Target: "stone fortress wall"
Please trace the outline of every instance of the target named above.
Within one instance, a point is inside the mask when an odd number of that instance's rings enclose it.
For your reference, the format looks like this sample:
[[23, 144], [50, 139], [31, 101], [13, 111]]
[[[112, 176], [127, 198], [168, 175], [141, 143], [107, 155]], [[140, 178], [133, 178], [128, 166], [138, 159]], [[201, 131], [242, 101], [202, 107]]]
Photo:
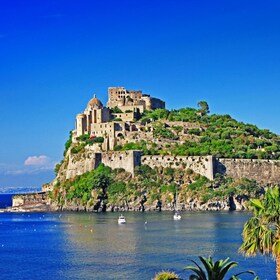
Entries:
[[101, 162], [101, 153], [97, 152], [93, 152], [89, 150], [84, 153], [82, 158], [79, 158], [79, 155], [68, 153], [67, 155], [68, 157], [67, 167], [65, 171], [65, 174], [61, 174], [64, 175], [66, 179], [70, 179], [73, 178], [78, 175], [81, 175], [87, 172], [95, 169]]
[[26, 195], [15, 195], [13, 198], [13, 202], [12, 206], [15, 207], [25, 205], [31, 205], [39, 201], [41, 201], [45, 198], [44, 196], [44, 192], [40, 192], [42, 193], [37, 193]]
[[131, 173], [134, 174], [134, 170], [136, 166], [140, 166], [141, 164], [141, 156], [142, 152], [140, 151], [124, 151], [120, 152], [106, 152], [102, 153], [102, 163], [107, 166], [111, 167], [112, 169], [121, 168], [122, 168]]
[[191, 169], [197, 173], [208, 178], [212, 181], [217, 173], [225, 175], [234, 178], [246, 178], [254, 180], [258, 182], [273, 184], [280, 184], [280, 161], [278, 160], [240, 159], [235, 159], [225, 158], [217, 159], [211, 156], [173, 156], [142, 156], [141, 160], [141, 164], [146, 164], [153, 168], [156, 167], [165, 167]]
[[215, 159], [214, 166], [213, 165], [214, 170], [214, 174], [218, 173], [227, 175], [234, 178], [247, 178], [255, 180], [259, 182], [268, 183], [274, 184], [272, 183], [280, 184], [280, 160], [270, 160], [248, 159], [234, 159], [223, 158], [219, 159]]
[[82, 157], [79, 157], [79, 155], [71, 155], [71, 153], [68, 154], [68, 160], [66, 169], [65, 174], [61, 174], [67, 179], [71, 179], [86, 172], [91, 171], [97, 168], [99, 164], [103, 163], [103, 164], [112, 168], [113, 169], [122, 168], [131, 173], [134, 174], [134, 170], [136, 166], [141, 166], [141, 157], [142, 151], [131, 151], [109, 152], [96, 152], [89, 149], [84, 153]]
[[191, 169], [195, 172], [201, 174], [201, 175], [206, 177], [210, 180], [214, 180], [213, 163], [213, 157], [211, 156], [203, 156], [205, 157], [199, 156], [162, 156], [158, 155], [160, 156], [143, 156], [141, 159], [141, 163], [144, 164], [148, 165], [153, 168], [158, 167], [162, 167], [167, 168], [165, 167], [176, 168]]
[[276, 160], [224, 159], [225, 158], [217, 159], [212, 156], [180, 156], [142, 155], [142, 151], [121, 151], [97, 152], [88, 150], [82, 159], [78, 159], [74, 156], [70, 156], [65, 175], [67, 179], [73, 178], [86, 172], [94, 169], [101, 163], [114, 169], [118, 168], [122, 168], [131, 173], [134, 174], [135, 167], [145, 164], [153, 168], [158, 167], [168, 167], [175, 168], [192, 169], [193, 171], [206, 177], [212, 181], [217, 173], [223, 174], [233, 178], [246, 178], [265, 183], [272, 183], [280, 184], [280, 161]]

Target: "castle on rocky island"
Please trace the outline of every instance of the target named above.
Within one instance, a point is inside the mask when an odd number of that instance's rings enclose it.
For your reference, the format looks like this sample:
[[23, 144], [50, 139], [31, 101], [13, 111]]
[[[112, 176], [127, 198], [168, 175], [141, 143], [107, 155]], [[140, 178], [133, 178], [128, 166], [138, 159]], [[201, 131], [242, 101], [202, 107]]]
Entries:
[[[169, 147], [188, 141], [193, 141], [188, 132], [191, 129], [204, 129], [199, 123], [195, 123], [179, 121], [172, 121], [164, 120], [161, 124], [166, 128], [171, 130], [175, 127], [180, 127], [180, 131], [176, 131], [178, 139], [162, 139], [154, 134], [156, 122], [144, 123], [139, 120], [145, 110], [165, 109], [165, 102], [161, 100], [142, 93], [140, 90], [128, 90], [123, 87], [112, 87], [108, 89], [108, 100], [106, 108], [96, 96], [89, 101], [85, 110], [76, 116], [76, 126], [72, 133], [72, 143], [70, 147], [66, 152], [64, 160], [57, 177], [67, 179], [72, 179], [79, 175], [83, 174], [94, 169], [101, 163], [112, 168], [122, 168], [134, 175], [135, 167], [145, 164], [153, 168], [180, 168], [185, 170], [190, 169], [212, 180], [216, 173], [225, 174], [233, 178], [242, 178], [244, 177], [267, 182], [280, 182], [280, 163], [276, 160], [238, 159], [217, 159], [211, 155], [203, 156], [173, 156], [167, 152], [165, 153], [146, 155], [140, 150], [122, 149], [126, 144], [136, 144], [144, 141], [148, 147], [157, 146], [158, 149], [164, 151]], [[103, 138], [94, 144], [87, 145], [81, 138], [85, 135], [91, 140], [97, 140], [96, 138]], [[45, 190], [50, 190], [56, 181], [51, 185], [45, 188]]]
[[76, 117], [76, 128], [72, 133], [74, 142], [79, 136], [86, 134], [93, 138], [96, 137], [103, 137], [105, 140], [105, 150], [112, 150], [116, 144], [118, 137], [125, 137], [125, 131], [132, 131], [136, 129], [134, 122], [139, 119], [140, 115], [144, 110], [165, 109], [165, 102], [157, 98], [152, 97], [148, 94], [144, 94], [139, 90], [128, 90], [123, 87], [108, 87], [108, 100], [107, 105], [105, 108], [102, 103], [95, 95], [88, 103], [86, 108], [83, 113], [78, 114]]
[[[144, 110], [165, 109], [165, 102], [161, 100], [142, 93], [141, 91], [127, 90], [122, 87], [108, 88], [108, 100], [106, 108], [96, 96], [89, 101], [85, 110], [76, 116], [76, 126], [65, 146], [64, 159], [56, 167], [56, 178], [51, 182], [42, 186], [42, 193], [21, 195], [13, 198], [13, 207], [14, 211], [44, 211], [48, 211], [50, 200], [44, 192], [57, 191], [61, 183], [67, 180], [71, 183], [78, 176], [96, 169], [101, 163], [113, 169], [122, 169], [129, 173], [127, 177], [131, 181], [138, 166], [145, 165], [157, 170], [161, 175], [166, 168], [183, 170], [183, 174], [191, 172], [204, 176], [210, 180], [214, 179], [217, 174], [226, 175], [231, 178], [246, 178], [266, 184], [280, 184], [280, 160], [258, 159], [218, 158], [212, 155], [198, 156], [185, 156], [173, 155], [170, 151], [171, 147], [198, 140], [189, 133], [191, 129], [202, 130], [206, 128], [198, 122], [191, 122], [163, 119], [157, 122], [153, 118], [143, 121]], [[162, 137], [157, 132], [158, 127], [172, 133], [176, 131], [176, 137]], [[180, 184], [180, 179], [173, 178], [174, 184]], [[157, 150], [151, 151], [156, 146]]]

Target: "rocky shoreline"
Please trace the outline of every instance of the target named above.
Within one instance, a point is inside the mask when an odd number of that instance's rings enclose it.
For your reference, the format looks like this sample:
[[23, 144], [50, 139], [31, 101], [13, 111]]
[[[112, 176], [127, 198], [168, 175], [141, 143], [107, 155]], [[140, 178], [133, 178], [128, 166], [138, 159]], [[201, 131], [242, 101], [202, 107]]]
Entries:
[[[18, 195], [13, 198], [13, 205], [4, 209], [0, 209], [0, 212], [57, 212], [61, 211], [84, 212], [130, 212], [171, 211], [175, 211], [175, 202], [163, 203], [159, 200], [153, 203], [149, 203], [145, 197], [132, 202], [125, 202], [121, 204], [106, 204], [102, 201], [92, 206], [86, 205], [87, 206], [74, 204], [60, 206], [52, 202], [48, 197], [47, 193], [41, 192], [38, 193]], [[239, 196], [237, 197], [231, 196], [222, 200], [214, 200], [203, 203], [197, 199], [190, 199], [184, 202], [178, 201], [176, 210], [181, 211], [241, 211], [248, 210], [247, 203], [249, 199], [245, 196]]]
[[[91, 212], [146, 212], [175, 211], [174, 205], [170, 203], [170, 205], [165, 205], [160, 207], [157, 205], [128, 205], [130, 204], [124, 205], [109, 205], [105, 207], [101, 206], [98, 208], [93, 207], [95, 206], [90, 207], [79, 205], [69, 205], [61, 207], [55, 206], [53, 204], [52, 208], [56, 210], [53, 211], [73, 211], [80, 212], [78, 211]], [[211, 201], [204, 203], [199, 202], [195, 199], [187, 204], [178, 204], [177, 210], [182, 212], [187, 211], [242, 211], [249, 210], [245, 202], [239, 202], [236, 198], [232, 198], [232, 202], [228, 201], [221, 201], [219, 200], [215, 201]]]

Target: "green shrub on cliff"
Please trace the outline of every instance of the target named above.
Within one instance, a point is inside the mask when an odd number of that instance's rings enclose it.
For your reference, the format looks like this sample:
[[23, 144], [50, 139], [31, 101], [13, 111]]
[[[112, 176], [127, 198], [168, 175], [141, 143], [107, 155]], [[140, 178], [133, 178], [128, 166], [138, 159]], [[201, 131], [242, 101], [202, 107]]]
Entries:
[[65, 145], [65, 149], [63, 154], [65, 157], [66, 153], [70, 147], [72, 143], [72, 132], [71, 130], [69, 134], [69, 138], [66, 142]]
[[208, 180], [205, 176], [197, 176], [197, 180], [194, 182], [188, 185], [188, 188], [191, 190], [197, 190], [195, 191], [201, 190], [204, 185], [208, 182], [209, 182], [209, 178]]
[[88, 134], [84, 134], [78, 137], [77, 138], [78, 141], [87, 141], [90, 137], [90, 135]]
[[153, 132], [153, 136], [162, 138], [169, 139], [173, 140], [178, 139], [178, 135], [177, 137], [168, 127], [167, 129], [163, 123], [156, 123], [154, 126]]
[[117, 182], [119, 181], [111, 183], [108, 187], [108, 194], [112, 195], [121, 194], [125, 193], [126, 188], [126, 184], [123, 182]]
[[84, 134], [82, 135], [78, 137], [77, 136], [77, 140], [83, 142], [82, 144], [86, 144], [91, 145], [95, 143], [102, 143], [104, 142], [104, 138], [99, 136], [98, 137], [92, 136], [91, 138], [89, 134]]
[[63, 162], [63, 159], [60, 163], [56, 164], [54, 171], [55, 171], [56, 176], [57, 176], [60, 168]]

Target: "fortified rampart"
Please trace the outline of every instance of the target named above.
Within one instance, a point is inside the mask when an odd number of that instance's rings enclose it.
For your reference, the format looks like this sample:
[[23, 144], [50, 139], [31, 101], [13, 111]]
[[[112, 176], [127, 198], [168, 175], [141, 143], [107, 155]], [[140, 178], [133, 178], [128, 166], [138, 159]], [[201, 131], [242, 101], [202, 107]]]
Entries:
[[247, 178], [255, 180], [259, 182], [270, 183], [275, 183], [280, 184], [280, 160], [270, 160], [248, 159], [228, 159], [222, 158], [214, 160], [214, 173], [226, 174], [230, 177], [237, 178]]
[[135, 167], [144, 164], [149, 166], [152, 168], [159, 167], [182, 168], [186, 170], [191, 169], [195, 172], [212, 180], [214, 179], [216, 173], [223, 174], [233, 178], [246, 178], [255, 180], [259, 182], [280, 184], [280, 161], [276, 160], [240, 159], [227, 159], [223, 158], [217, 159], [212, 156], [178, 156], [144, 155], [143, 156], [141, 151], [121, 151], [99, 152], [92, 150], [90, 145], [90, 148], [86, 150], [81, 154], [74, 154], [68, 153], [67, 162], [65, 162], [65, 168], [61, 171], [61, 175], [68, 179], [74, 178], [76, 176], [92, 170], [96, 168], [101, 163], [114, 169], [118, 168], [122, 168], [131, 173], [134, 174]]
[[101, 162], [101, 153], [92, 152], [90, 151], [86, 151], [81, 158], [79, 154], [78, 155], [69, 153], [68, 162], [65, 174], [66, 179], [70, 179], [75, 177], [75, 176], [84, 174], [85, 172], [90, 171], [96, 168]]
[[122, 168], [131, 173], [134, 174], [134, 171], [135, 167], [141, 165], [141, 151], [123, 151], [121, 152], [108, 152], [102, 153], [102, 163], [107, 166], [111, 167], [112, 169], [121, 168]]
[[213, 157], [211, 156], [156, 156], [142, 156], [141, 161], [142, 164], [144, 164], [148, 165], [153, 168], [156, 167], [163, 167], [191, 169], [195, 172], [200, 174], [206, 177], [211, 180], [213, 180], [214, 176], [213, 169]]
[[39, 193], [34, 193], [17, 195], [13, 196], [12, 201], [12, 207], [31, 206], [40, 203], [47, 203], [47, 197], [44, 191]]
[[97, 152], [90, 150], [86, 150], [83, 155], [79, 154], [71, 155], [71, 153], [68, 154], [68, 161], [65, 170], [65, 174], [61, 174], [62, 176], [64, 175], [66, 179], [71, 179], [78, 175], [81, 175], [88, 171], [94, 170], [101, 163], [114, 169], [118, 168], [122, 168], [131, 173], [134, 174], [135, 167], [141, 165], [141, 151], [131, 151], [109, 152], [102, 152], [104, 153]]

